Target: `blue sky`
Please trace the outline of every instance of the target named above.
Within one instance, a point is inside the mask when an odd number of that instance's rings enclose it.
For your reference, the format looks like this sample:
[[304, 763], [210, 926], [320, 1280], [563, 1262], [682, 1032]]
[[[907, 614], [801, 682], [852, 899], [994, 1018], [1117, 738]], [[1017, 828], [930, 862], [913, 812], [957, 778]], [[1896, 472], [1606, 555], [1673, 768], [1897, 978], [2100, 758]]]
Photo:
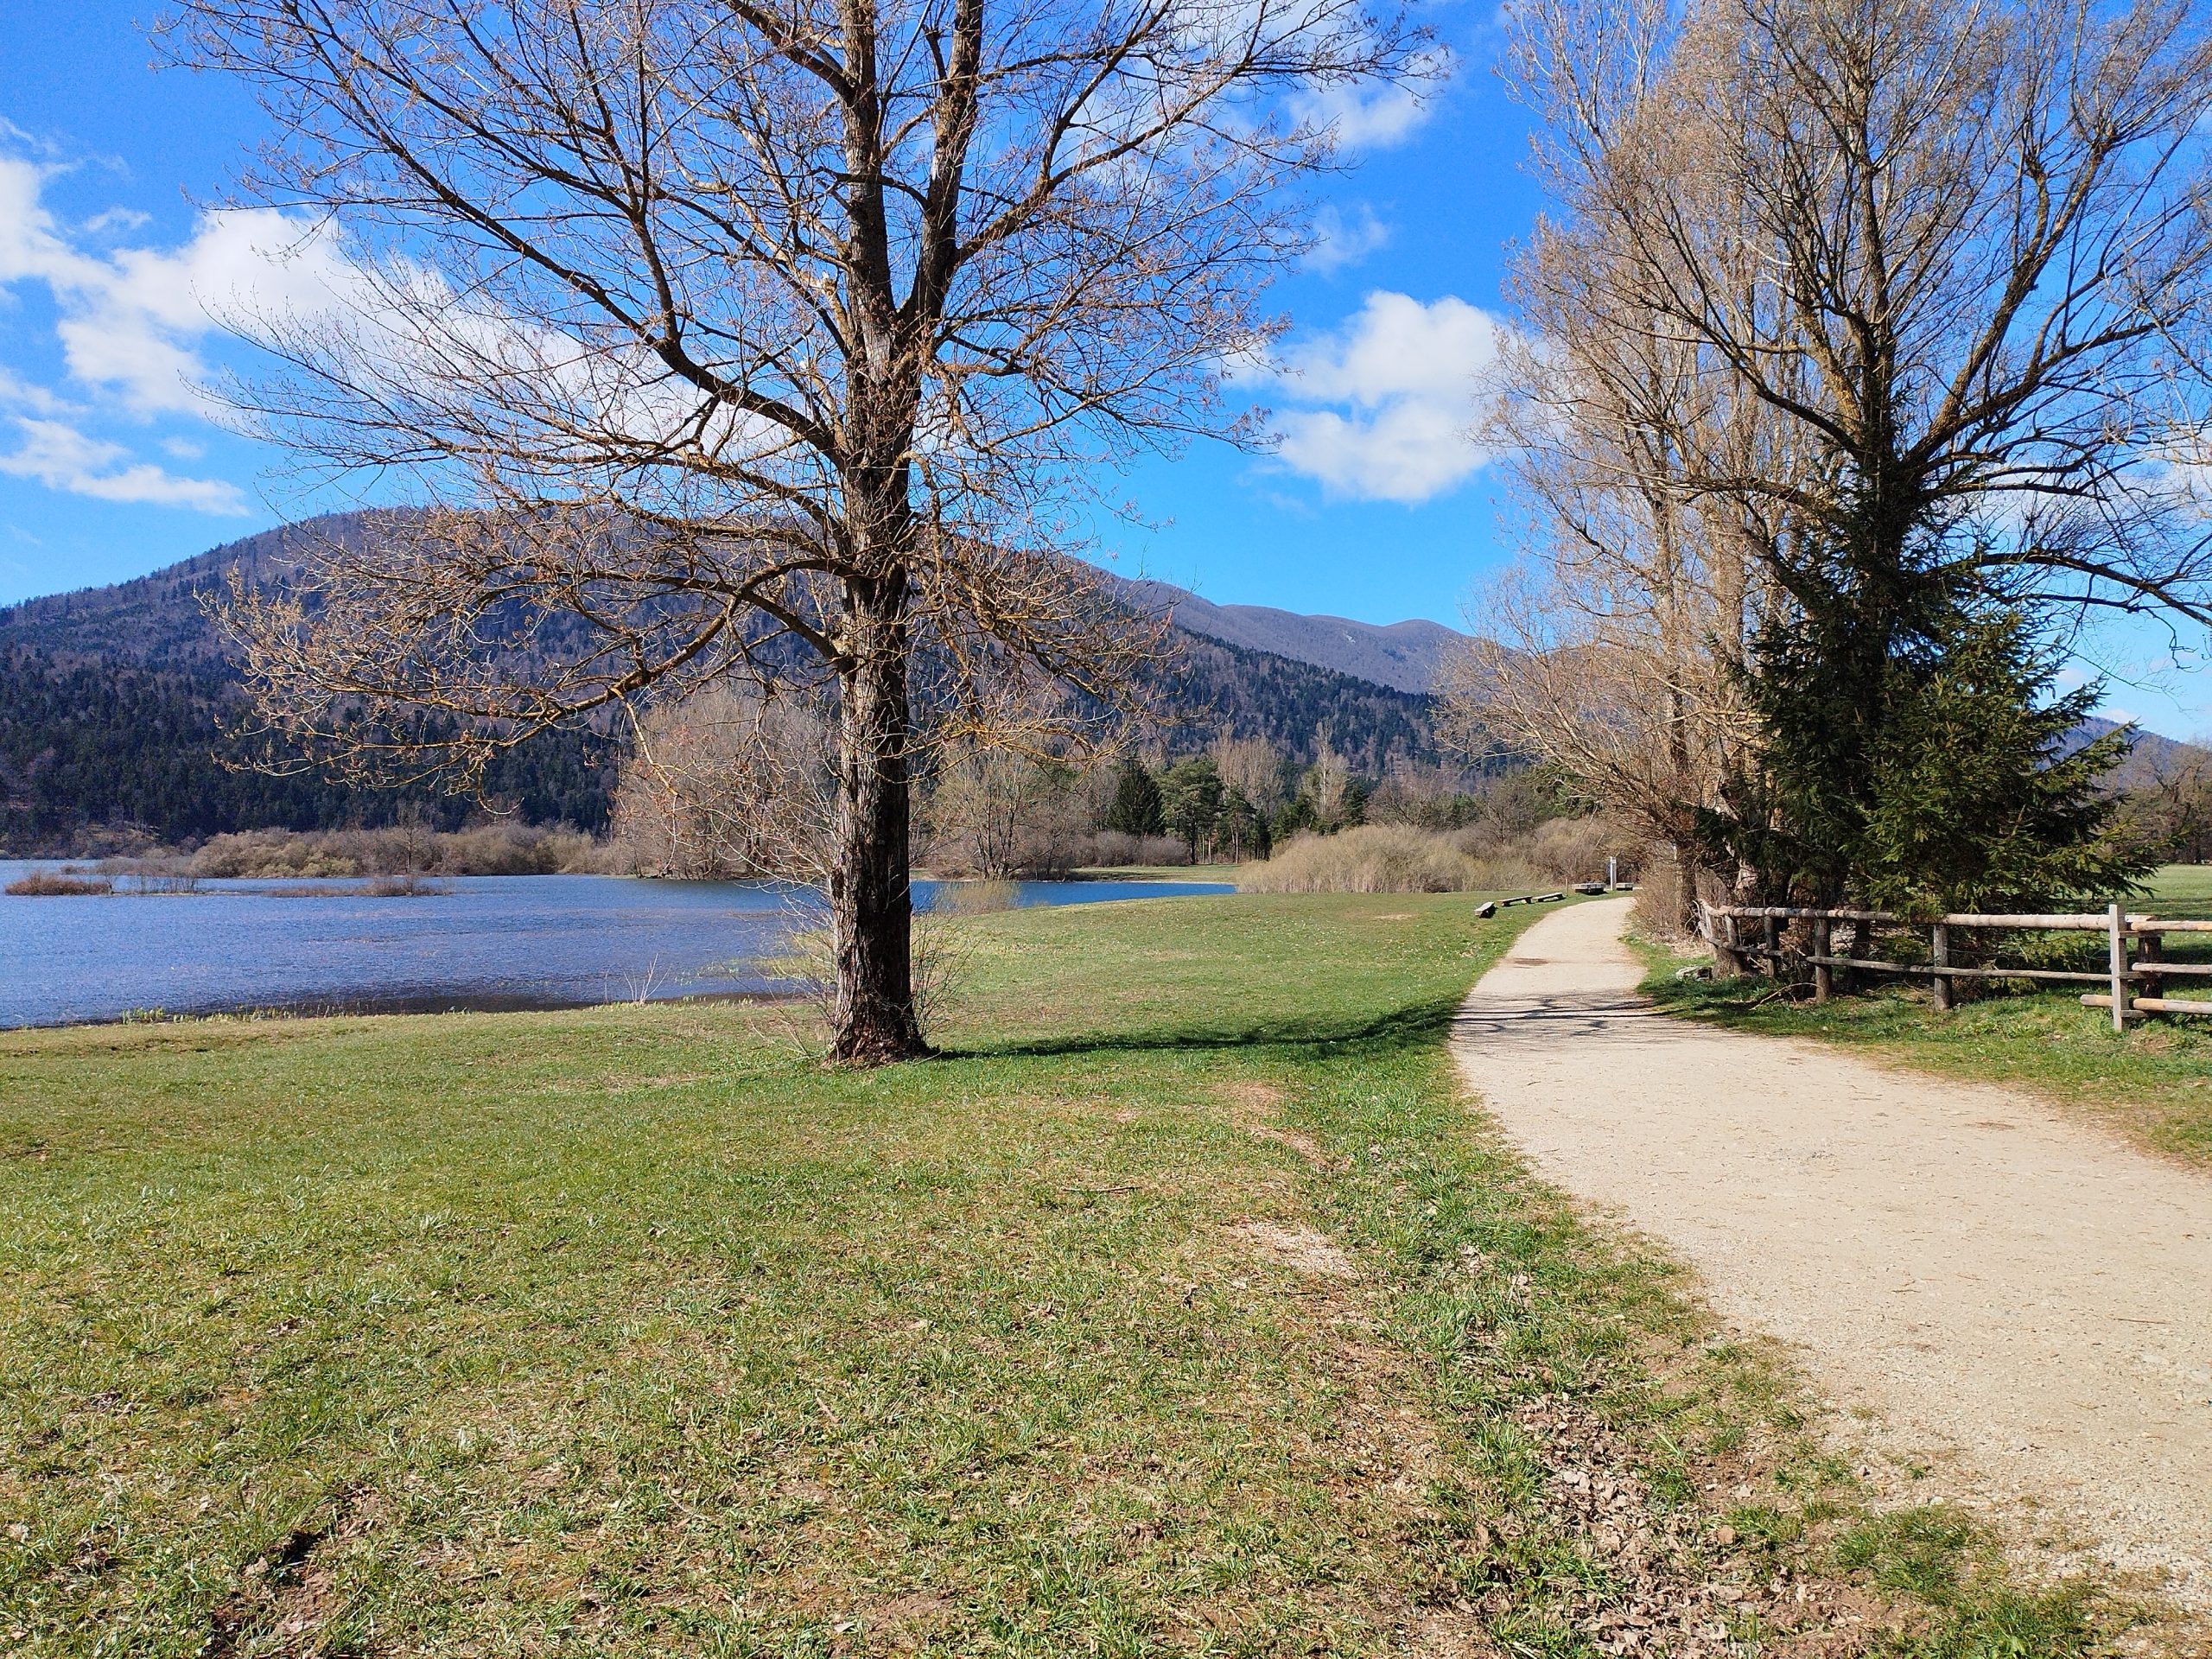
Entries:
[[[242, 88], [219, 77], [153, 68], [141, 21], [160, 0], [0, 0], [0, 603], [136, 575], [329, 502], [287, 482], [279, 456], [223, 430], [187, 383], [227, 349], [198, 298], [267, 262], [251, 226], [203, 218], [261, 130], [259, 114]], [[1429, 15], [1458, 60], [1454, 74], [1422, 109], [1382, 102], [1350, 124], [1351, 167], [1319, 191], [1325, 240], [1318, 257], [1281, 282], [1274, 302], [1292, 323], [1282, 353], [1300, 372], [1268, 389], [1282, 448], [1262, 458], [1211, 445], [1135, 467], [1119, 488], [1144, 521], [1107, 531], [1116, 568], [1183, 583], [1220, 602], [1259, 602], [1384, 623], [1417, 615], [1458, 625], [1471, 587], [1511, 553], [1497, 512], [1493, 476], [1465, 439], [1469, 378], [1488, 355], [1503, 260], [1540, 206], [1524, 165], [1527, 123], [1493, 76], [1497, 13], [1481, 0], [1443, 0]], [[2098, 666], [2118, 672], [2105, 707], [2176, 735], [2212, 729], [2212, 676], [2155, 671], [2167, 640], [2148, 632], [2106, 640]]]

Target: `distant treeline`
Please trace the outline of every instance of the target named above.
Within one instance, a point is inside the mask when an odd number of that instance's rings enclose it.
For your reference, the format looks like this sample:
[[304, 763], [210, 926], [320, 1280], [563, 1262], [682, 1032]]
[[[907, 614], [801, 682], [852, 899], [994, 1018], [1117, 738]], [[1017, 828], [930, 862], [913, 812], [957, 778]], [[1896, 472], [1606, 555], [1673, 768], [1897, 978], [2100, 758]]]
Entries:
[[[59, 663], [45, 652], [18, 646], [0, 652], [0, 850], [18, 855], [96, 853], [144, 838], [173, 845], [264, 826], [308, 831], [378, 827], [407, 819], [455, 830], [482, 810], [477, 800], [431, 788], [374, 789], [352, 786], [315, 772], [280, 777], [237, 766], [247, 752], [223, 727], [239, 705], [238, 690], [221, 664], [159, 671], [102, 662]], [[613, 779], [611, 746], [585, 733], [553, 731], [497, 761], [487, 781], [490, 798], [530, 823], [569, 824], [595, 834], [605, 828]]]

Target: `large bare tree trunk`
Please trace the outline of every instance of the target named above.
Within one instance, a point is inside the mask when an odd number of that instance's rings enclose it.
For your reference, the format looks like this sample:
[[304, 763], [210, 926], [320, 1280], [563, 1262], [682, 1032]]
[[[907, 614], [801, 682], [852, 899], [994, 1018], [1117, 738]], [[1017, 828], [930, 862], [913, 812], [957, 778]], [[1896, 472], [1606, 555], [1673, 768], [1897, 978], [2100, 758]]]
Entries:
[[910, 789], [907, 584], [903, 574], [849, 583], [849, 654], [841, 677], [837, 851], [829, 881], [837, 971], [831, 1058], [839, 1064], [876, 1065], [927, 1054], [915, 1006], [911, 961]]

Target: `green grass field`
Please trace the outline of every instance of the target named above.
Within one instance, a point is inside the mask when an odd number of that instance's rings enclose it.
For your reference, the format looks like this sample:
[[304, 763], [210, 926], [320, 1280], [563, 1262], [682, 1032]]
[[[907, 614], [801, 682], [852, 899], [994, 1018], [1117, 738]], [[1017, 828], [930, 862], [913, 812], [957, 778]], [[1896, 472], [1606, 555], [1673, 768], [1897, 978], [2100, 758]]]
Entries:
[[2152, 880], [2147, 907], [2162, 915], [2212, 917], [2212, 865], [2174, 866], [2162, 868]]
[[[1945, 1076], [2004, 1083], [2034, 1090], [2065, 1107], [2109, 1124], [2151, 1150], [2212, 1168], [2212, 1017], [2179, 1016], [2151, 1020], [2115, 1036], [2107, 1011], [2081, 1007], [2078, 988], [1986, 995], [1944, 1015], [1934, 1012], [1923, 988], [1882, 982], [1820, 1007], [1804, 1001], [1764, 1000], [1771, 986], [1759, 979], [1719, 982], [1677, 980], [1675, 971], [1690, 959], [1668, 949], [1646, 947], [1652, 972], [1644, 988], [1662, 1003], [1684, 1015], [1745, 1029], [1828, 1039]], [[2212, 866], [2164, 868], [2131, 908], [2169, 918], [2212, 917]], [[2177, 935], [2169, 950], [2174, 959], [2212, 960], [2212, 942]]]
[[1855, 1632], [1853, 1650], [1946, 1659], [2036, 1659], [2087, 1652], [2133, 1613], [2094, 1589], [2008, 1583], [1990, 1543], [1943, 1506], [1869, 1516], [1846, 1467], [1808, 1434], [1790, 1380], [1768, 1357], [1715, 1339], [1664, 1262], [1578, 1224], [1466, 1111], [1442, 1047], [1449, 1010], [1529, 914], [1474, 922], [1468, 895], [1173, 899], [961, 918], [969, 991], [940, 1059], [862, 1074], [825, 1073], [798, 1050], [781, 1009], [627, 1006], [569, 1014], [173, 1024], [0, 1035], [0, 1650], [34, 1655], [1478, 1655], [1569, 1659], [1657, 1630], [1678, 1653], [1783, 1652], [1801, 1623]]

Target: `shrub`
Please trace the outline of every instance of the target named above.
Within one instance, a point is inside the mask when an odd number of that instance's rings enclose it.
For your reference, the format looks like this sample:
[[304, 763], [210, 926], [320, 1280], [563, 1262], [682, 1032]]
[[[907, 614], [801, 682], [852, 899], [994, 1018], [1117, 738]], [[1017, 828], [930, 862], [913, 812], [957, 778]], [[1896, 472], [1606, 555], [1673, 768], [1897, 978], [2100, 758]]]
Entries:
[[1179, 839], [1164, 836], [1135, 835], [1111, 830], [1099, 831], [1085, 838], [1079, 847], [1083, 864], [1095, 868], [1121, 868], [1131, 866], [1183, 866], [1191, 862], [1187, 847]]
[[1245, 890], [1268, 892], [1351, 892], [1359, 893], [1467, 891], [1499, 886], [1498, 876], [1520, 874], [1466, 855], [1440, 835], [1402, 825], [1373, 825], [1353, 828], [1332, 836], [1298, 835], [1268, 861], [1246, 868], [1238, 880]]
[[[1527, 855], [1546, 879], [1563, 885], [1598, 880], [1605, 877], [1608, 855], [1618, 858], [1624, 867], [1630, 865], [1631, 845], [1606, 818], [1593, 817], [1554, 818], [1539, 824], [1527, 839]], [[1621, 873], [1626, 880], [1630, 871], [1624, 868]]]
[[192, 871], [200, 876], [223, 878], [340, 878], [433, 874], [449, 875], [535, 874], [595, 869], [601, 862], [600, 849], [588, 836], [570, 830], [502, 823], [443, 833], [410, 824], [372, 830], [306, 832], [270, 829], [212, 836], [193, 858]]
[[84, 877], [64, 872], [37, 871], [8, 884], [3, 890], [7, 894], [19, 896], [85, 896], [109, 894], [112, 892], [112, 881], [104, 877]]
[[1647, 861], [1648, 867], [1641, 872], [1634, 900], [1634, 921], [1638, 932], [1647, 938], [1672, 939], [1684, 937], [1683, 919], [1685, 899], [1681, 867], [1675, 860], [1662, 857]]
[[194, 868], [203, 875], [214, 878], [327, 876], [351, 876], [359, 873], [351, 857], [340, 857], [327, 845], [330, 837], [279, 830], [259, 830], [219, 835], [209, 839], [194, 855]]
[[451, 893], [450, 885], [412, 874], [375, 877], [359, 889], [361, 897], [397, 897], [440, 896]]
[[494, 824], [438, 835], [434, 865], [438, 873], [451, 875], [541, 874], [593, 869], [596, 860], [597, 847], [589, 836], [568, 830], [512, 824]]

